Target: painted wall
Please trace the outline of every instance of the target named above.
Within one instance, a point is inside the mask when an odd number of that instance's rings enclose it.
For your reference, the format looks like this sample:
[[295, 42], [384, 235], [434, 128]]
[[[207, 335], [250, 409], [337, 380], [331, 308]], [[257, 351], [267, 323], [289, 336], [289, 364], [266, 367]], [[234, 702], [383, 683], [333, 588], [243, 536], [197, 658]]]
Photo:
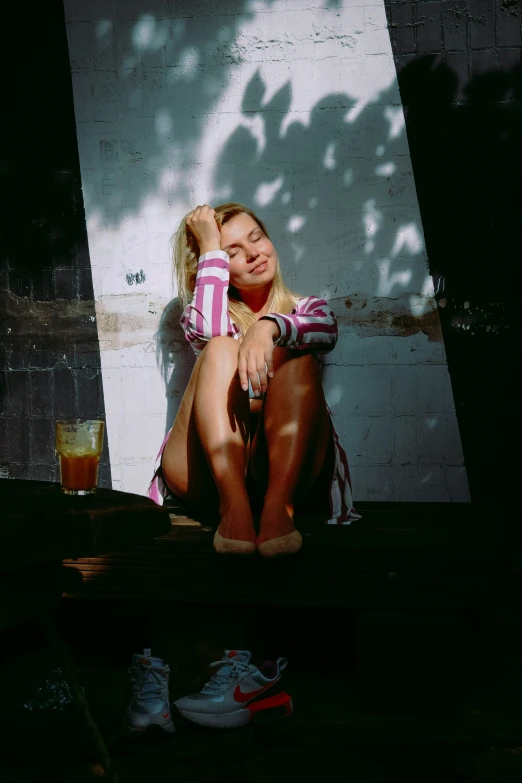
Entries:
[[287, 283], [301, 294], [316, 293], [328, 297], [339, 318], [340, 339], [324, 370], [325, 389], [349, 457], [357, 499], [445, 501], [468, 499], [468, 487], [439, 318], [433, 293], [384, 4], [370, 0], [311, 0], [163, 2], [67, 1], [65, 5], [80, 160], [96, 308], [113, 487], [144, 493], [151, 474], [156, 451], [176, 412], [193, 360], [177, 325], [178, 311], [170, 268], [169, 240], [182, 215], [198, 203], [214, 203], [233, 198], [251, 205], [267, 223], [280, 254]]

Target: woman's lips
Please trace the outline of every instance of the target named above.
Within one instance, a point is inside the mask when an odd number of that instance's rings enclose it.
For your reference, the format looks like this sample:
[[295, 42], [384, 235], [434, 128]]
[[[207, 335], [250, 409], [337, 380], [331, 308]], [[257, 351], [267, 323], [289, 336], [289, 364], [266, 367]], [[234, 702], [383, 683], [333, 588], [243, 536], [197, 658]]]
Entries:
[[253, 275], [254, 274], [261, 273], [266, 269], [267, 263], [268, 262], [264, 262], [252, 270]]

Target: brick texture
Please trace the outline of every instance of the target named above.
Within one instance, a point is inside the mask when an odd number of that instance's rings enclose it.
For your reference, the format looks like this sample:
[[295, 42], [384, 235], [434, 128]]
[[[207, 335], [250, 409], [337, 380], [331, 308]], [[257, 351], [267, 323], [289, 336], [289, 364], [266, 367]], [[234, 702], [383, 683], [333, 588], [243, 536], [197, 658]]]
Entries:
[[[24, 30], [24, 55], [13, 68], [19, 97], [16, 120], [9, 127], [9, 154], [2, 169], [2, 185], [9, 198], [0, 217], [2, 244], [0, 260], [0, 324], [3, 345], [0, 354], [0, 475], [4, 478], [31, 478], [41, 480], [57, 480], [58, 474], [54, 446], [54, 419], [60, 417], [104, 416], [99, 349], [80, 175], [63, 9], [60, 0], [34, 6], [29, 15], [23, 8], [11, 12], [18, 17], [17, 27]], [[77, 342], [90, 347], [88, 363], [74, 352]], [[107, 448], [104, 455], [103, 484], [111, 486]]]
[[[436, 289], [457, 416], [473, 498], [488, 501], [493, 493], [505, 503], [516, 502], [516, 454], [520, 437], [520, 417], [512, 414], [518, 405], [518, 383], [514, 379], [519, 369], [520, 324], [517, 286], [513, 286], [514, 260], [522, 257], [521, 233], [515, 230], [522, 208], [522, 197], [518, 183], [521, 164], [520, 129], [522, 125], [521, 84], [521, 3], [502, 0], [451, 0], [410, 3], [393, 0], [385, 2], [411, 154], [430, 267]], [[446, 455], [458, 453], [458, 444], [447, 442]], [[452, 483], [451, 498], [460, 496]], [[400, 440], [402, 453], [410, 455]], [[412, 48], [412, 19], [415, 32]]]

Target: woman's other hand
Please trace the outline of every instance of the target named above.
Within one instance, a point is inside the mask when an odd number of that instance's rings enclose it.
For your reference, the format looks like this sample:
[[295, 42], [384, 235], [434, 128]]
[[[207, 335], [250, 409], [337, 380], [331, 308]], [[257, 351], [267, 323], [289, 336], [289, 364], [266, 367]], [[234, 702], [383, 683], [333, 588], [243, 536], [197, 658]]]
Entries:
[[279, 327], [274, 321], [266, 319], [257, 321], [251, 326], [241, 340], [238, 355], [238, 369], [241, 386], [244, 391], [248, 391], [248, 383], [249, 379], [256, 397], [268, 390], [268, 377], [274, 377], [273, 362], [274, 341], [279, 335]]
[[186, 217], [186, 225], [197, 241], [200, 255], [204, 254], [207, 252], [220, 249], [220, 231], [215, 216], [215, 210], [207, 204], [198, 206]]

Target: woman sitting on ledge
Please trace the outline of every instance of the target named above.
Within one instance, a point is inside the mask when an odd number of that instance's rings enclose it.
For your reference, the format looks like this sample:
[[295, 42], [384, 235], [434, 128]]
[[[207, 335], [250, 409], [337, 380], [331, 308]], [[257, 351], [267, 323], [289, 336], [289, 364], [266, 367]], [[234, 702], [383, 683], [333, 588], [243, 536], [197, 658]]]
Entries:
[[[268, 557], [298, 552], [303, 542], [294, 525], [294, 511], [321, 511], [331, 523], [348, 523], [359, 516], [353, 508], [347, 459], [334, 430], [322, 387], [319, 356], [333, 349], [338, 338], [335, 317], [325, 301], [314, 296], [301, 298], [291, 293], [284, 285], [276, 252], [263, 223], [245, 206], [229, 202], [214, 209], [207, 205], [197, 207], [183, 220], [176, 235], [174, 260], [180, 298], [185, 306], [181, 321], [187, 338], [198, 357], [175, 420], [158, 454], [159, 465], [148, 494], [159, 503], [170, 491], [193, 516], [219, 513], [220, 522], [214, 538], [214, 548], [221, 553], [250, 554], [257, 548], [260, 554]], [[252, 516], [260, 511], [259, 535], [257, 539]]]

